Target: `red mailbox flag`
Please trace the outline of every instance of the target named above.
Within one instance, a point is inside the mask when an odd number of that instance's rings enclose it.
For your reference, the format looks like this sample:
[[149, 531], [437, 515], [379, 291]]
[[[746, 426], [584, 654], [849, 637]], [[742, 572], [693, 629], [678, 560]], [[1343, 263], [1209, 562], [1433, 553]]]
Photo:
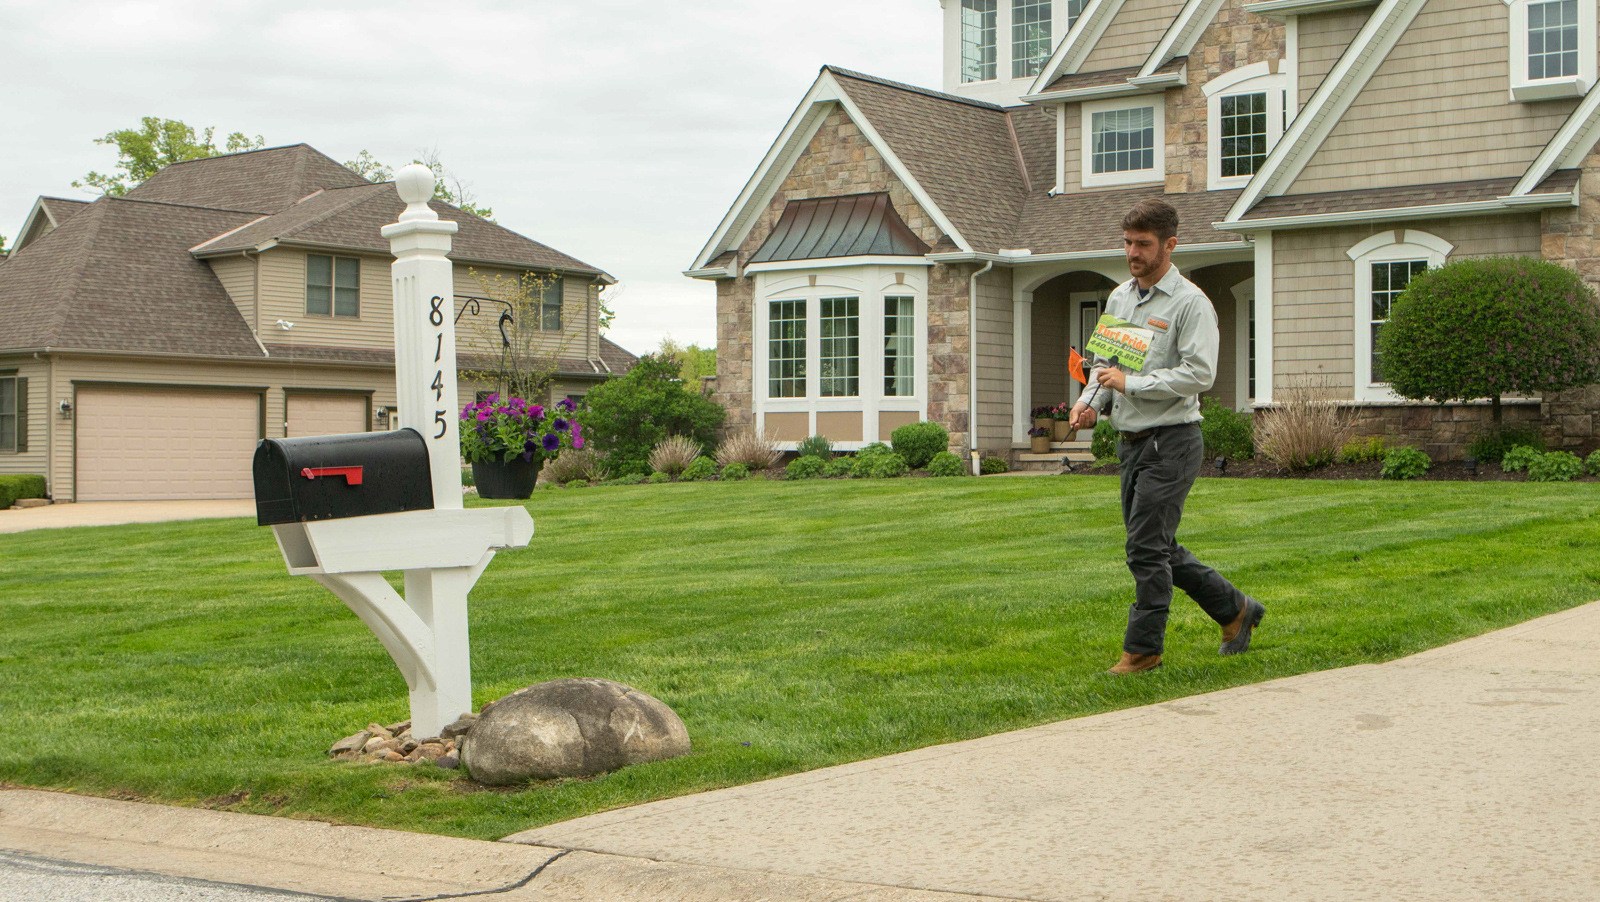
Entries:
[[1084, 359], [1075, 348], [1069, 348], [1069, 372], [1072, 377], [1081, 384], [1087, 385], [1087, 378], [1084, 371]]

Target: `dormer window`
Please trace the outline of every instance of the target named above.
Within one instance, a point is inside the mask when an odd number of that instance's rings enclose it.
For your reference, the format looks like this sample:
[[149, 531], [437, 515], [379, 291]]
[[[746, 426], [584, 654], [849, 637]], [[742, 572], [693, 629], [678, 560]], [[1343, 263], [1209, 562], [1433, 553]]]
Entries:
[[1589, 0], [1507, 0], [1510, 18], [1511, 92], [1514, 100], [1525, 101], [1582, 96], [1596, 81], [1596, 4]]
[[997, 28], [997, 0], [962, 0], [961, 15], [961, 79], [963, 83], [993, 80], [997, 77], [996, 32]]
[[1285, 130], [1288, 116], [1287, 77], [1280, 61], [1278, 74], [1272, 73], [1269, 63], [1261, 62], [1222, 74], [1201, 89], [1208, 99], [1208, 190], [1241, 187], [1258, 171]]
[[360, 316], [360, 259], [307, 254], [306, 283], [306, 314], [355, 318]]
[[1050, 0], [1012, 0], [1012, 74], [1013, 78], [1036, 77], [1052, 50], [1051, 31], [1052, 13]]
[[1141, 98], [1082, 103], [1082, 133], [1087, 136], [1084, 149], [1083, 185], [1087, 187], [1140, 183], [1165, 180], [1164, 149], [1165, 145], [1164, 100], [1160, 94]]

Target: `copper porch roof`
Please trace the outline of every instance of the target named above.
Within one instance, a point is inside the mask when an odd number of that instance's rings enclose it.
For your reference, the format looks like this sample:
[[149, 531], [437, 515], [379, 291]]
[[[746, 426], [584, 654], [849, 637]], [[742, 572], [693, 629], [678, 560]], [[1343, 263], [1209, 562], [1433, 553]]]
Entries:
[[769, 236], [751, 258], [752, 263], [848, 256], [923, 256], [930, 248], [909, 229], [893, 206], [887, 192], [789, 201]]

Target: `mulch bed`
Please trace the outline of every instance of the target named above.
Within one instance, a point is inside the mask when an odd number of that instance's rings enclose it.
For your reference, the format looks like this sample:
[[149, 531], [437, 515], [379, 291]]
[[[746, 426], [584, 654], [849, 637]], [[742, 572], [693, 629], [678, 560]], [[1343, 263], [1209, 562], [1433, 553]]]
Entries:
[[[1313, 479], [1328, 480], [1381, 480], [1381, 462], [1357, 463], [1339, 463], [1305, 472], [1296, 472], [1280, 468], [1269, 462], [1258, 460], [1239, 461], [1229, 460], [1220, 473], [1209, 459], [1203, 464], [1199, 475], [1203, 477], [1231, 479], [1239, 478]], [[1475, 474], [1469, 472], [1464, 461], [1434, 462], [1429, 470], [1414, 481], [1527, 482], [1526, 474], [1522, 472], [1505, 473], [1497, 463], [1479, 463]], [[1094, 468], [1075, 466], [1073, 473], [1091, 475], [1118, 475], [1121, 466], [1113, 463]], [[1598, 482], [1600, 477], [1580, 476], [1573, 482]]]

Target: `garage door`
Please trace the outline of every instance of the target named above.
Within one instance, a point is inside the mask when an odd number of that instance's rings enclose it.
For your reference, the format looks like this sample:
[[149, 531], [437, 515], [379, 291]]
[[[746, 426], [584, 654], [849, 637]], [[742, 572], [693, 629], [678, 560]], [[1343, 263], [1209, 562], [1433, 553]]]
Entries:
[[369, 431], [367, 425], [367, 400], [365, 394], [306, 394], [294, 393], [287, 396], [287, 436], [293, 437], [346, 434]]
[[122, 388], [80, 388], [77, 394], [77, 497], [79, 501], [253, 498], [251, 459], [260, 434], [260, 398], [258, 394]]

